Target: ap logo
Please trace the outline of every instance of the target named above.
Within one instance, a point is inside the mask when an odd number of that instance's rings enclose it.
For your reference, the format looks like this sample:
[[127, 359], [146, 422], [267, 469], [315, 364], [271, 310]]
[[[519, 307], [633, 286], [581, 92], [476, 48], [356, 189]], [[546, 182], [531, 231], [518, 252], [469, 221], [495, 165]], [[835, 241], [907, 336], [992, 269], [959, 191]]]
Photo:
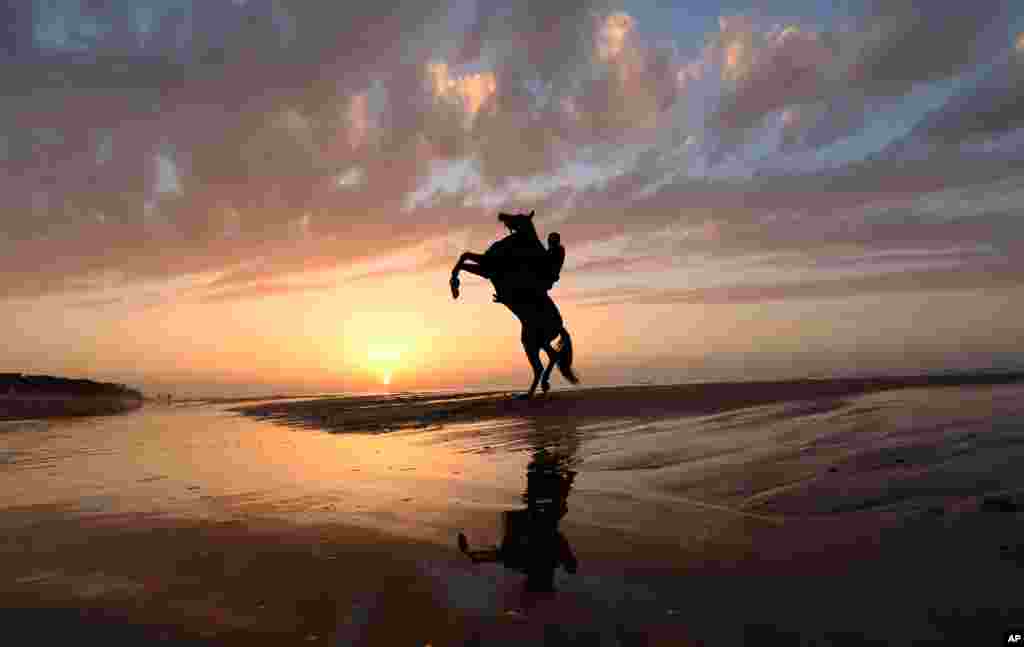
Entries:
[[1024, 644], [1024, 638], [1021, 633], [1008, 632], [1006, 643], [1009, 644]]

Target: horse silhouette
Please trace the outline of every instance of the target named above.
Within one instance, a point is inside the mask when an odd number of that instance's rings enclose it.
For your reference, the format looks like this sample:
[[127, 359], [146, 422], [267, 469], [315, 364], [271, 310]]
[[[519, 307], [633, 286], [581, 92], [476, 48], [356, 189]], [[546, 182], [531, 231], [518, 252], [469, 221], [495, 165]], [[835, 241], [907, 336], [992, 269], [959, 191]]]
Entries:
[[453, 270], [451, 284], [454, 299], [459, 297], [459, 271], [464, 270], [492, 281], [496, 290], [496, 301], [502, 302], [531, 300], [550, 289], [544, 269], [547, 253], [532, 222], [534, 211], [529, 214], [499, 214], [498, 220], [507, 226], [511, 234], [495, 242], [482, 254], [464, 252], [459, 258]]
[[[521, 341], [534, 374], [529, 391], [521, 397], [527, 399], [533, 396], [539, 383], [545, 394], [550, 390], [550, 375], [555, 365], [570, 383], [576, 384], [580, 382], [572, 369], [572, 345], [571, 338], [558, 309], [547, 293], [552, 283], [552, 274], [546, 250], [539, 238], [532, 221], [534, 214], [531, 210], [530, 214], [499, 214], [498, 218], [512, 233], [495, 242], [482, 254], [467, 252], [462, 253], [453, 269], [450, 282], [453, 298], [459, 297], [459, 273], [463, 270], [490, 280], [495, 288], [494, 300], [506, 306], [522, 322]], [[544, 367], [539, 354], [543, 348], [549, 358], [548, 367]], [[551, 343], [557, 339], [558, 347], [554, 348]]]

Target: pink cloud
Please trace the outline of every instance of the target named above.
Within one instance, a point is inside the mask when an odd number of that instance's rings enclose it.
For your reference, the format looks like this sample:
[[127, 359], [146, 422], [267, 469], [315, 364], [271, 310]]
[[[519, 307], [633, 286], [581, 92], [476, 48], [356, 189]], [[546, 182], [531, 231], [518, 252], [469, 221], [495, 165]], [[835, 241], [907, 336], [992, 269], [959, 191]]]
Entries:
[[213, 303], [280, 296], [331, 290], [337, 286], [332, 282], [323, 282], [321, 283], [295, 284], [263, 283], [202, 295], [198, 300], [203, 303]]
[[767, 35], [755, 34], [750, 20], [741, 22], [742, 28], [728, 24], [728, 31], [723, 30], [722, 41], [719, 46], [722, 50], [724, 72], [727, 80], [735, 81], [735, 87], [723, 100], [713, 118], [722, 129], [743, 129], [751, 126], [770, 113], [815, 99], [823, 90], [824, 76], [822, 71], [833, 60], [830, 50], [823, 45], [815, 32], [802, 30], [794, 26]]
[[801, 299], [836, 299], [868, 294], [885, 294], [915, 292], [958, 292], [1024, 285], [1024, 272], [1008, 263], [997, 263], [968, 269], [950, 268], [879, 273], [858, 277], [838, 279], [822, 279], [776, 284], [743, 284], [709, 288], [685, 289], [636, 288], [619, 290], [612, 289], [574, 294], [572, 299], [584, 306], [594, 307], [627, 304], [684, 304], [699, 305], [755, 303]]

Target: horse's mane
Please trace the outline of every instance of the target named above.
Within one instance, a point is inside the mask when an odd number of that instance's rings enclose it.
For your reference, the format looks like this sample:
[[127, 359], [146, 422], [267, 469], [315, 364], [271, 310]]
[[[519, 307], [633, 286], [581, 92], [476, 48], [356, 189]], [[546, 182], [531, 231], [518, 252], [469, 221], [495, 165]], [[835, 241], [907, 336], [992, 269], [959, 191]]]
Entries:
[[546, 250], [536, 233], [532, 223], [528, 223], [528, 227], [513, 232], [492, 244], [483, 255], [494, 271], [490, 278], [498, 294], [516, 301], [521, 300], [523, 294], [545, 293], [544, 279], [545, 275], [544, 268]]
[[527, 222], [525, 230], [514, 231], [490, 245], [483, 255], [487, 257], [501, 258], [511, 253], [522, 252], [529, 254], [535, 252], [544, 253], [545, 249], [539, 238], [536, 229], [531, 222]]

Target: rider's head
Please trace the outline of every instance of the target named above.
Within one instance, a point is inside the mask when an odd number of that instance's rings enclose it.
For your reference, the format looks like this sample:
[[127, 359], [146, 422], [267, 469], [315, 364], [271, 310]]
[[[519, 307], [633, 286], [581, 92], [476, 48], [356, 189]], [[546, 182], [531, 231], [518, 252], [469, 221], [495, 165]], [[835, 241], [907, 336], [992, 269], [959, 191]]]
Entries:
[[560, 245], [560, 234], [557, 232], [551, 232], [548, 236], [548, 242], [549, 246], [556, 246]]

